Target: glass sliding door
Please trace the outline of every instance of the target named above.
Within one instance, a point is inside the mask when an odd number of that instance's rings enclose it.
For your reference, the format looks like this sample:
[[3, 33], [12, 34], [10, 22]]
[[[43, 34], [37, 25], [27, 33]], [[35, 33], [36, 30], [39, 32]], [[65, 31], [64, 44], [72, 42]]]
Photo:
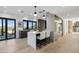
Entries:
[[16, 33], [15, 29], [16, 31], [16, 29], [15, 25], [16, 27], [15, 20], [13, 19], [8, 19], [7, 22], [7, 38], [15, 38]]
[[2, 34], [2, 19], [0, 19], [0, 37]]
[[13, 38], [17, 37], [16, 36], [16, 23], [15, 19], [2, 18], [0, 18], [0, 40], [7, 40]]
[[3, 21], [3, 28], [2, 26], [3, 30], [2, 32], [3, 32], [2, 36], [3, 34], [3, 39], [6, 39], [6, 22], [5, 24], [6, 20], [4, 18]]
[[6, 39], [6, 30], [5, 19], [1, 19], [0, 17], [0, 40], [2, 40]]

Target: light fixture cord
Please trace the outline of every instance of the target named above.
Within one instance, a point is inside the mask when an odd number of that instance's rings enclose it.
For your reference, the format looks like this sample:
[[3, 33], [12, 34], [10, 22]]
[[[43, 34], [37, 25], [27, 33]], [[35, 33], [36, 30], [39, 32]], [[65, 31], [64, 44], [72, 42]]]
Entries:
[[43, 10], [43, 16], [45, 16], [45, 10]]
[[36, 7], [38, 6], [34, 6], [35, 10], [36, 13]]

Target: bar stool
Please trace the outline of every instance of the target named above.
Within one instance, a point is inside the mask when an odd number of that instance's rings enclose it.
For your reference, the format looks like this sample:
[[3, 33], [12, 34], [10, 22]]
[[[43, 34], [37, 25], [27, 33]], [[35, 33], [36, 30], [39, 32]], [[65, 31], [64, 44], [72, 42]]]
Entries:
[[46, 31], [46, 38], [48, 44], [50, 41], [50, 31]]
[[39, 42], [39, 47], [41, 47], [46, 44], [45, 43], [44, 41], [46, 36], [44, 35], [46, 34], [45, 31], [41, 31], [43, 32], [40, 32], [40, 36], [37, 37], [37, 39], [38, 39], [40, 43]]

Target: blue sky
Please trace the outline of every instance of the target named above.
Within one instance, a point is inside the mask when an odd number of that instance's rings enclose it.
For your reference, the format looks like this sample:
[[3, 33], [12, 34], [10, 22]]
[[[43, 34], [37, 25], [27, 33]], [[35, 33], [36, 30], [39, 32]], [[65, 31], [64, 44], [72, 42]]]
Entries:
[[[10, 20], [8, 20], [8, 26], [12, 27], [11, 26], [13, 27], [14, 25], [14, 21]], [[2, 20], [0, 20], [0, 27], [2, 24]], [[3, 20], [4, 26], [5, 24], [5, 20]]]
[[14, 21], [10, 20], [8, 20], [8, 26], [9, 26], [12, 27], [10, 26], [14, 27]]

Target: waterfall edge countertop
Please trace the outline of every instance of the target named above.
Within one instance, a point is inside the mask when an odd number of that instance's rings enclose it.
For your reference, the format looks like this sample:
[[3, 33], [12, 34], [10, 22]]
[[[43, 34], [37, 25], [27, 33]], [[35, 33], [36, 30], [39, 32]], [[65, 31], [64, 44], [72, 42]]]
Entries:
[[30, 31], [29, 33], [28, 31], [27, 41], [28, 45], [35, 49], [37, 48], [37, 38], [40, 40], [42, 40], [46, 38], [50, 37], [50, 32], [48, 31], [44, 31], [40, 32], [36, 31]]
[[29, 32], [28, 33], [27, 40], [27, 44], [33, 48], [36, 49], [36, 35], [41, 33], [36, 31], [31, 31]]

